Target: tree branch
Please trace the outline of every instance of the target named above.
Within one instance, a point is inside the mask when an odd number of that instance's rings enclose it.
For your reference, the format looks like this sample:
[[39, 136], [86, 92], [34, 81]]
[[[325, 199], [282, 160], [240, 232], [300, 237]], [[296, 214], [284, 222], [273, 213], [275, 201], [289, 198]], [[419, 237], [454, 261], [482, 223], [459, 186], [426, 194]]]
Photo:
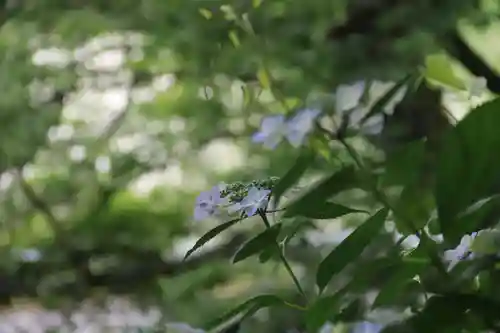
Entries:
[[[209, 250], [186, 261], [180, 260], [163, 260], [157, 251], [139, 250], [131, 248], [123, 248], [111, 253], [105, 249], [81, 250], [73, 250], [72, 257], [78, 256], [81, 260], [86, 262], [86, 269], [89, 273], [85, 276], [80, 276], [84, 281], [85, 293], [88, 294], [92, 288], [106, 287], [111, 294], [132, 294], [143, 287], [155, 282], [160, 277], [172, 277], [195, 270], [211, 261], [230, 258], [247, 237], [241, 233], [233, 236], [231, 240], [213, 250]], [[0, 303], [8, 304], [13, 297], [40, 297], [39, 285], [51, 277], [65, 269], [45, 258], [37, 262], [23, 262], [14, 272], [0, 271]], [[92, 272], [90, 265], [91, 260], [111, 256], [124, 257], [117, 265], [96, 273]], [[77, 280], [63, 283], [48, 291], [52, 294], [58, 294], [76, 298], [82, 295], [75, 295], [75, 288], [82, 288], [81, 281]]]

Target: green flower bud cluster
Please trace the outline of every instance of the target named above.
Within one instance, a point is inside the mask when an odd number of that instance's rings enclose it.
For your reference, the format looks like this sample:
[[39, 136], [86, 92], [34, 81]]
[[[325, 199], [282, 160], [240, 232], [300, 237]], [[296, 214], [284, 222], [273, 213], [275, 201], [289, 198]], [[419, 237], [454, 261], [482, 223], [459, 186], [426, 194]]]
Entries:
[[225, 189], [221, 191], [221, 198], [229, 198], [229, 203], [237, 203], [242, 201], [247, 195], [250, 188], [255, 187], [258, 189], [263, 189], [272, 190], [279, 180], [279, 177], [271, 177], [264, 180], [255, 180], [249, 183], [237, 182], [230, 184], [226, 185]]

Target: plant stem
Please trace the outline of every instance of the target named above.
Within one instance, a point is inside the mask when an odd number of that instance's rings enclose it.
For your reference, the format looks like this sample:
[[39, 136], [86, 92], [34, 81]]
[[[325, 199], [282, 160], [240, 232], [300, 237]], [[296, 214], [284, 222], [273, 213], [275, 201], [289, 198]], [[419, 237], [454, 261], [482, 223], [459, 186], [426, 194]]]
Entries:
[[[293, 271], [291, 266], [285, 256], [282, 250], [277, 242], [275, 242], [275, 246], [277, 247], [281, 262], [282, 262], [293, 281], [297, 289], [301, 295], [302, 295], [306, 302], [308, 301], [308, 298], [297, 277]], [[258, 213], [262, 219], [266, 227], [266, 228], [270, 228], [271, 226], [268, 219], [267, 218], [265, 211], [258, 209]]]

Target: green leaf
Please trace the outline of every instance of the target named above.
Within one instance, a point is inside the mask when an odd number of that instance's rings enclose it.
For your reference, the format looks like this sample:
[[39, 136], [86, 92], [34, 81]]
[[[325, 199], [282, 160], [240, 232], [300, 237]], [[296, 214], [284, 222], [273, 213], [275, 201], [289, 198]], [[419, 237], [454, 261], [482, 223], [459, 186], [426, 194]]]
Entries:
[[500, 195], [494, 195], [488, 198], [480, 200], [471, 205], [463, 212], [459, 214], [456, 223], [460, 225], [464, 231], [464, 234], [468, 234], [478, 230], [479, 229], [484, 229], [497, 224], [498, 220], [497, 218], [500, 207]]
[[281, 228], [281, 224], [278, 223], [267, 229], [253, 238], [243, 245], [239, 251], [236, 254], [233, 260], [233, 264], [239, 262], [252, 256], [260, 253], [264, 250], [272, 246], [276, 246], [276, 240], [280, 232]]
[[201, 247], [209, 241], [225, 230], [229, 228], [241, 220], [242, 219], [238, 218], [224, 223], [212, 229], [202, 236], [189, 251], [185, 254], [184, 259], [185, 260], [195, 251]]
[[261, 6], [259, 5], [261, 5], [263, 0], [252, 0], [252, 4], [253, 8], [257, 8]]
[[237, 32], [235, 30], [231, 30], [228, 35], [230, 40], [235, 47], [239, 47], [241, 45]]
[[310, 150], [303, 150], [299, 156], [296, 160], [294, 164], [273, 188], [272, 193], [273, 197], [274, 207], [278, 207], [279, 201], [282, 195], [298, 181], [302, 176], [308, 168], [313, 160], [314, 156]]
[[[399, 215], [394, 217], [394, 221], [399, 232], [405, 235], [414, 234], [414, 228], [419, 229], [423, 228], [428, 222], [434, 208], [433, 196], [431, 191], [426, 189], [420, 184], [413, 184], [405, 187], [402, 191], [399, 198], [396, 202], [396, 210], [406, 219], [402, 219]], [[409, 226], [407, 221], [411, 221], [412, 223], [411, 227]]]
[[[470, 112], [467, 116], [445, 135], [442, 145], [442, 149], [438, 155], [437, 172], [437, 177], [434, 191], [436, 199], [441, 230], [446, 241], [456, 244], [471, 226], [466, 226], [457, 223], [457, 215], [474, 203], [497, 193], [500, 188], [500, 157], [496, 152], [500, 150], [500, 135], [498, 135], [498, 125], [500, 121], [500, 98], [486, 103]], [[482, 223], [477, 219], [476, 224]]]
[[371, 290], [378, 289], [391, 275], [395, 273], [400, 265], [402, 265], [402, 260], [398, 257], [392, 257], [377, 258], [373, 258], [369, 260], [365, 260], [359, 261], [351, 274], [350, 273], [351, 278], [349, 282], [344, 288], [351, 293], [365, 293]]
[[354, 167], [350, 166], [342, 169], [334, 173], [330, 176], [320, 182], [313, 188], [289, 205], [286, 210], [289, 215], [294, 215], [296, 211], [306, 210], [313, 206], [319, 202], [323, 202], [327, 200], [331, 197], [345, 190], [356, 188], [360, 187], [358, 176]]
[[220, 317], [212, 321], [207, 327], [207, 331], [214, 329], [227, 322], [237, 316], [243, 313], [243, 318], [246, 318], [252, 315], [261, 308], [279, 305], [285, 305], [286, 303], [282, 299], [275, 295], [270, 294], [266, 294], [257, 296], [237, 306]]
[[471, 246], [471, 250], [475, 253], [485, 255], [493, 254], [497, 253], [500, 246], [500, 230], [494, 230], [488, 229], [490, 230], [481, 230], [473, 240]]
[[456, 333], [459, 329], [463, 325], [463, 321], [466, 316], [467, 305], [458, 302], [452, 297], [433, 296], [427, 301], [423, 310], [419, 313], [408, 320], [408, 326], [412, 327], [417, 332], [431, 332], [440, 333], [453, 328]]
[[466, 89], [465, 84], [455, 74], [450, 59], [444, 54], [434, 54], [436, 55], [431, 55], [426, 58], [426, 62], [425, 77], [438, 83], [451, 87], [462, 90]]
[[207, 18], [207, 20], [212, 18], [213, 16], [212, 12], [210, 10], [203, 8], [201, 8], [200, 7], [199, 12], [206, 20]]
[[258, 70], [257, 74], [257, 78], [262, 88], [269, 90], [271, 87], [271, 81], [266, 70], [263, 68], [262, 68]]
[[279, 258], [279, 248], [275, 247], [271, 247], [263, 250], [259, 255], [259, 261], [260, 263], [264, 263], [270, 260], [274, 257], [275, 258]]
[[359, 263], [350, 274], [350, 281], [333, 295], [325, 296], [320, 297], [308, 310], [305, 315], [308, 332], [316, 332], [326, 321], [336, 319], [341, 310], [344, 303], [344, 296], [356, 294], [363, 294], [371, 290], [377, 289], [380, 285], [380, 281], [384, 281], [394, 273], [395, 273], [402, 263], [401, 258], [388, 256], [390, 257], [378, 258], [364, 261]]
[[382, 177], [382, 181], [385, 186], [414, 184], [420, 182], [421, 178], [422, 170], [424, 166], [426, 153], [425, 142], [421, 141], [415, 141], [396, 147], [393, 152], [391, 151], [386, 155], [385, 171]]
[[286, 244], [292, 239], [301, 231], [303, 232], [307, 229], [316, 229], [315, 224], [311, 220], [304, 218], [295, 218], [289, 223], [284, 223], [279, 236], [277, 240], [281, 243]]
[[365, 303], [364, 299], [360, 298], [356, 298], [350, 302], [347, 306], [343, 307], [341, 311], [335, 317], [337, 321], [344, 322], [353, 322], [357, 321], [361, 319], [365, 311]]
[[366, 211], [355, 209], [350, 208], [342, 205], [330, 202], [323, 202], [315, 204], [314, 206], [301, 206], [296, 209], [291, 211], [287, 211], [283, 217], [300, 216], [317, 219], [332, 219], [349, 214], [354, 213], [367, 213]]
[[310, 306], [305, 315], [306, 325], [308, 332], [318, 332], [318, 330], [338, 312], [340, 311], [341, 303], [341, 298], [344, 294], [339, 292], [334, 295], [321, 297], [311, 306]]
[[333, 276], [340, 272], [342, 270], [350, 263], [357, 259], [361, 254], [365, 248], [378, 233], [383, 226], [388, 214], [388, 210], [384, 208], [376, 213], [350, 234], [345, 240], [332, 250], [328, 256], [320, 263], [316, 276], [316, 283], [321, 291], [324, 289]]
[[372, 309], [392, 303], [396, 299], [405, 293], [405, 287], [412, 282], [414, 277], [430, 265], [430, 261], [427, 256], [427, 252], [425, 248], [425, 242], [421, 242], [419, 246], [407, 256], [403, 258], [401, 263], [391, 275], [386, 284], [380, 291], [372, 305]]

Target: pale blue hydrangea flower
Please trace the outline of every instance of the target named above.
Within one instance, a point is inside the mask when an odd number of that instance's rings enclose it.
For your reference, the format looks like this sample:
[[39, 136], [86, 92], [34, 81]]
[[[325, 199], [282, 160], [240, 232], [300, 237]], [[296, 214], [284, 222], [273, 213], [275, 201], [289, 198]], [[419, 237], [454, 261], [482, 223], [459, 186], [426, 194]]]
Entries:
[[248, 190], [247, 196], [240, 202], [234, 204], [228, 208], [229, 213], [233, 213], [243, 211], [248, 216], [252, 216], [256, 213], [258, 209], [262, 209], [266, 207], [269, 199], [269, 195], [271, 191], [266, 189], [260, 189], [253, 187]]
[[287, 128], [284, 115], [277, 115], [264, 118], [261, 123], [260, 130], [253, 135], [252, 141], [256, 143], [262, 143], [264, 147], [269, 149], [273, 149], [282, 141], [286, 134]]
[[167, 331], [165, 332], [170, 333], [205, 333], [205, 331], [201, 329], [197, 329], [192, 327], [187, 324], [183, 323], [170, 323], [166, 325]]
[[198, 221], [206, 219], [216, 214], [220, 206], [225, 204], [227, 200], [221, 197], [221, 189], [222, 189], [220, 185], [216, 185], [208, 191], [203, 192], [197, 197], [194, 212], [194, 219]]
[[473, 255], [471, 251], [471, 247], [473, 239], [477, 236], [477, 232], [475, 232], [470, 235], [466, 235], [462, 237], [459, 245], [454, 249], [449, 250], [445, 251], [444, 256], [445, 260], [449, 261], [448, 270], [450, 270], [460, 261], [466, 259], [471, 259]]
[[296, 148], [302, 145], [306, 137], [314, 129], [314, 122], [321, 112], [317, 109], [305, 109], [300, 111], [293, 117], [287, 121], [283, 115], [275, 115], [264, 118], [260, 126], [260, 130], [253, 135], [252, 141], [256, 143], [262, 143], [267, 149], [274, 149], [285, 137], [292, 146]]
[[302, 145], [307, 135], [312, 131], [314, 127], [314, 123], [316, 119], [320, 115], [320, 110], [316, 109], [304, 109], [296, 114], [295, 116], [288, 121], [287, 125], [287, 129], [286, 136], [289, 142], [293, 147], [297, 148]]
[[366, 321], [362, 321], [355, 324], [353, 326], [351, 333], [378, 333], [382, 331], [383, 326], [379, 324]]

